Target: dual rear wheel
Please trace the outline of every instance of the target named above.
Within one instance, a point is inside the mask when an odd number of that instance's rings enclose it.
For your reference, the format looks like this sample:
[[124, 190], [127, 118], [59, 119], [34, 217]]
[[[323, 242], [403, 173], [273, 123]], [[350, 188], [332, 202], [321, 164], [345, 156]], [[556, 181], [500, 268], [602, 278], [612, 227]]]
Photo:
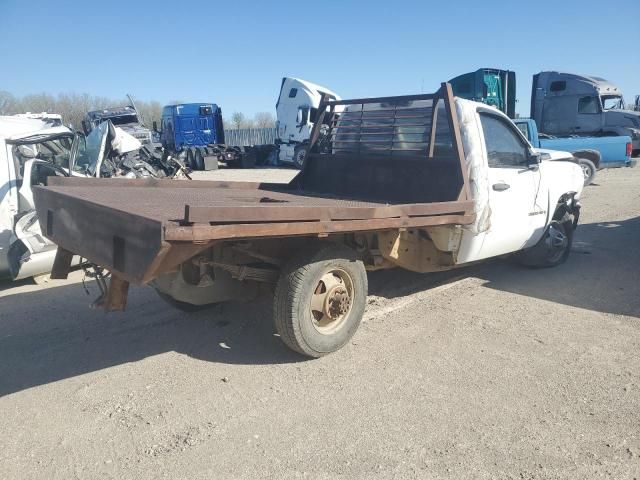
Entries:
[[304, 251], [285, 266], [276, 287], [274, 303], [274, 320], [276, 329], [284, 343], [293, 350], [310, 357], [319, 357], [340, 349], [351, 339], [360, 324], [365, 308], [367, 292], [367, 276], [363, 263], [357, 259], [354, 251], [339, 245], [328, 244], [316, 246], [310, 250]]

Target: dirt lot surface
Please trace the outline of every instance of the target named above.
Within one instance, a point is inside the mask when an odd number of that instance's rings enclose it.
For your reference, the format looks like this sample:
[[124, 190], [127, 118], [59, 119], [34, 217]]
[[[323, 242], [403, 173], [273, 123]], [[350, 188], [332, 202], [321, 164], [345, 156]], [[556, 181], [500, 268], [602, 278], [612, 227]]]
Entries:
[[27, 283], [0, 285], [0, 479], [73, 479], [118, 478], [148, 479], [281, 478], [627, 479], [640, 478], [640, 168], [602, 171], [583, 197], [583, 215], [572, 254], [565, 265], [549, 270], [528, 270], [501, 260], [443, 275], [417, 275], [398, 270], [372, 274], [366, 319], [351, 343], [340, 352], [318, 360], [306, 360], [287, 350], [273, 333], [267, 301], [249, 305], [227, 305], [189, 316], [169, 308], [148, 288], [133, 288], [127, 313], [106, 315], [90, 309], [78, 273], [71, 280], [38, 286]]

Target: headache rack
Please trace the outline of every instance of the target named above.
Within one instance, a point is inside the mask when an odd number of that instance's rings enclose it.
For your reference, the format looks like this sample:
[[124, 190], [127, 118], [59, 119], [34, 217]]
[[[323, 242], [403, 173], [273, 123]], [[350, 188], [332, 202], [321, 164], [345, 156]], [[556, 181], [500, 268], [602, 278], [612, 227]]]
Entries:
[[450, 84], [443, 84], [436, 94], [334, 101], [323, 95], [311, 134], [310, 149], [304, 170], [287, 186], [240, 182], [179, 181], [175, 180], [52, 178], [48, 186], [34, 188], [38, 213], [44, 234], [60, 246], [57, 267], [61, 272], [74, 252], [110, 270], [126, 281], [145, 283], [176, 266], [216, 242], [242, 239], [299, 236], [325, 236], [344, 233], [451, 224], [470, 224], [474, 218], [459, 127]]

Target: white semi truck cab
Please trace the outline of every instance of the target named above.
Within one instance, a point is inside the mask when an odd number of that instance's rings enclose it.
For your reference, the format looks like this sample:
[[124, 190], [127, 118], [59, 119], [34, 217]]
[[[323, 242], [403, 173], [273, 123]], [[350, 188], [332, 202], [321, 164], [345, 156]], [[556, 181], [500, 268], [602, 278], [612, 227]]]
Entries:
[[279, 146], [279, 162], [293, 164], [299, 168], [303, 166], [308, 151], [310, 135], [314, 124], [320, 102], [323, 94], [328, 95], [330, 100], [341, 100], [337, 94], [326, 88], [298, 78], [284, 77], [282, 81], [280, 92], [276, 105], [277, 121], [276, 125], [277, 133], [276, 142]]

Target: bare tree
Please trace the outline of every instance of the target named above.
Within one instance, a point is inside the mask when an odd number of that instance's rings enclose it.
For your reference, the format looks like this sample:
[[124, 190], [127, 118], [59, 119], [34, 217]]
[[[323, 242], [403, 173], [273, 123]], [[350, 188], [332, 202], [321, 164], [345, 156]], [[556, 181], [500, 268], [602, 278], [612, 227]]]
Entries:
[[[55, 97], [46, 93], [27, 95], [23, 97], [16, 97], [9, 92], [0, 91], [0, 115], [10, 115], [29, 112], [36, 113], [44, 112], [51, 113], [57, 113], [61, 115], [65, 124], [71, 125], [75, 128], [79, 128], [88, 111], [128, 105], [129, 99], [114, 99], [98, 96], [92, 96], [86, 93], [81, 94], [73, 93], [61, 93]], [[143, 121], [149, 128], [156, 121], [161, 120], [162, 105], [156, 101], [137, 101], [136, 106]]]
[[142, 120], [148, 128], [152, 127], [154, 120], [159, 126], [160, 122], [162, 113], [162, 106], [159, 102], [155, 101], [146, 102], [137, 100], [136, 102], [136, 106], [140, 115]]
[[256, 128], [273, 128], [275, 125], [275, 120], [272, 114], [268, 112], [257, 112], [254, 117], [254, 121]]
[[235, 112], [232, 114], [231, 121], [233, 125], [234, 125], [236, 129], [239, 129], [243, 127], [245, 122], [245, 117], [243, 113], [239, 112]]
[[16, 99], [10, 92], [4, 91], [0, 91], [0, 115], [7, 115], [16, 110]]
[[43, 112], [55, 113], [56, 105], [56, 99], [51, 95], [44, 93], [32, 94], [22, 97], [21, 102], [21, 107], [26, 112], [38, 113]]

